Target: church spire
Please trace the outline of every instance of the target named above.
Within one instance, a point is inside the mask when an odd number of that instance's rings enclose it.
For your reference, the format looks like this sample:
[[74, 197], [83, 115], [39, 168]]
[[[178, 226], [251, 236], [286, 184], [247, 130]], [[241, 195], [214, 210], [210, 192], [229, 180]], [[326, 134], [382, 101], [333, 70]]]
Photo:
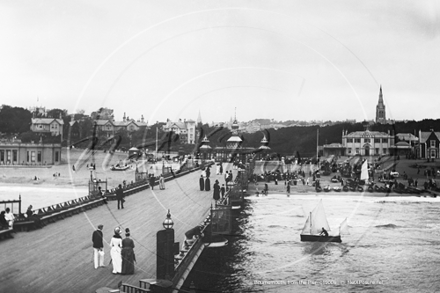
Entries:
[[380, 84], [379, 100], [378, 103], [376, 107], [376, 122], [379, 123], [386, 123], [386, 110], [383, 99], [382, 88]]
[[202, 120], [200, 110], [199, 111], [199, 112], [197, 120], [197, 124], [202, 124]]
[[383, 103], [383, 99], [382, 88], [380, 84], [379, 102], [380, 103], [384, 104]]

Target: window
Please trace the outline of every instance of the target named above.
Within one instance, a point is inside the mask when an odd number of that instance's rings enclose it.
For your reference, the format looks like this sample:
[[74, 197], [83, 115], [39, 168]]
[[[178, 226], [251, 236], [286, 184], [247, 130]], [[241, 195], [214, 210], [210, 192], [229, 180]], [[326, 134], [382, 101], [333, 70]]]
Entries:
[[385, 147], [383, 150], [383, 154], [386, 154], [387, 153], [387, 149]]
[[58, 162], [59, 160], [59, 152], [57, 151], [55, 151], [55, 162]]
[[351, 154], [352, 152], [352, 150], [350, 149], [348, 149], [348, 154]]
[[435, 148], [436, 144], [436, 141], [434, 140], [430, 140], [430, 146], [433, 148]]
[[364, 141], [366, 143], [370, 143], [370, 139], [369, 138], [365, 138]]
[[356, 154], [359, 154], [359, 148], [356, 148]]
[[376, 138], [374, 138], [374, 143], [380, 143], [380, 139]]
[[11, 160], [11, 152], [12, 151], [8, 150], [7, 149], [6, 154], [7, 159], [6, 159], [9, 163]]
[[18, 160], [18, 154], [17, 150], [13, 150], [12, 153], [13, 151], [13, 162], [17, 162]]
[[4, 162], [5, 158], [5, 155], [4, 150], [0, 150], [0, 162]]
[[360, 138], [356, 138], [355, 141], [355, 143], [360, 143], [361, 141], [361, 139]]
[[347, 138], [347, 143], [352, 143], [353, 141], [353, 139], [351, 138]]
[[379, 154], [379, 148], [375, 148], [375, 154]]
[[27, 152], [27, 162], [30, 162], [30, 158], [31, 154], [30, 153], [32, 152], [28, 151]]
[[35, 162], [35, 151], [31, 151], [31, 162]]
[[41, 162], [42, 160], [41, 151], [38, 151], [37, 156], [37, 162]]
[[387, 138], [383, 138], [382, 141], [382, 143], [388, 143], [388, 139]]

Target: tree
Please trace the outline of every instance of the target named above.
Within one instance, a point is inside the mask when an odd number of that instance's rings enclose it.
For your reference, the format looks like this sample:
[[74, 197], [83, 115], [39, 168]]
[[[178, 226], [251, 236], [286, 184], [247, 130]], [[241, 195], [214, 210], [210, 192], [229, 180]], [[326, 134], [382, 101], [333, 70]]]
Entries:
[[11, 107], [7, 105], [3, 105], [0, 111], [0, 131], [9, 135], [21, 133], [30, 130], [31, 120], [32, 116], [31, 112], [23, 108], [17, 107]]

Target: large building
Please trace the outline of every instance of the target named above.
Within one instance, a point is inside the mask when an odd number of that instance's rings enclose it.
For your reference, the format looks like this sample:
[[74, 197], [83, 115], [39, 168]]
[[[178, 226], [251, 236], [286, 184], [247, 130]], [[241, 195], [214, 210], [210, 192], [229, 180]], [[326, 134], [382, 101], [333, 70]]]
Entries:
[[30, 165], [34, 166], [45, 165], [56, 165], [60, 164], [61, 160], [61, 144], [44, 144], [40, 141], [39, 143], [22, 143], [18, 139], [13, 141], [0, 141], [0, 165]]
[[366, 156], [374, 156], [392, 154], [395, 147], [395, 137], [388, 132], [387, 133], [376, 131], [372, 131], [368, 130], [349, 133], [347, 131], [343, 131], [342, 136], [342, 144], [336, 144], [324, 145], [323, 148], [324, 156], [332, 155], [345, 156], [361, 155]]
[[179, 135], [180, 141], [181, 143], [188, 144], [195, 144], [196, 142], [197, 137], [196, 122], [192, 120], [188, 120], [184, 119], [183, 122], [180, 118], [177, 122], [170, 121], [168, 118], [166, 123], [163, 127], [163, 131], [167, 132], [171, 132], [171, 131], [178, 135]]

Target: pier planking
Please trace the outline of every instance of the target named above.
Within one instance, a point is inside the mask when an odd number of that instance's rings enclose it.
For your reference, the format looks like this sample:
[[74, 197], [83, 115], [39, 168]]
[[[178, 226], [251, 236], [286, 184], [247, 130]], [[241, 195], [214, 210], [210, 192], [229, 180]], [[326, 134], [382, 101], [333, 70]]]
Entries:
[[[116, 288], [120, 281], [138, 286], [140, 279], [156, 278], [156, 232], [163, 229], [162, 224], [168, 209], [170, 209], [175, 228], [175, 241], [181, 243], [187, 230], [200, 223], [209, 213], [209, 208], [213, 202], [212, 195], [213, 191], [199, 191], [200, 171], [195, 171], [182, 177], [166, 182], [166, 190], [161, 190], [155, 185], [154, 190], [148, 189], [127, 197], [123, 209], [118, 210], [116, 201], [111, 201], [106, 205], [101, 206], [46, 226], [42, 229], [28, 232], [16, 233], [13, 239], [5, 240], [0, 243], [2, 253], [0, 269], [0, 291], [21, 292], [92, 292], [101, 287]], [[116, 226], [130, 228], [132, 238], [135, 243], [136, 262], [134, 275], [112, 275], [112, 269], [109, 243]], [[94, 269], [91, 236], [98, 224], [104, 224], [105, 268]], [[224, 176], [215, 175], [215, 168], [211, 168], [211, 185], [217, 180], [224, 184]], [[231, 169], [229, 164], [224, 170]]]

